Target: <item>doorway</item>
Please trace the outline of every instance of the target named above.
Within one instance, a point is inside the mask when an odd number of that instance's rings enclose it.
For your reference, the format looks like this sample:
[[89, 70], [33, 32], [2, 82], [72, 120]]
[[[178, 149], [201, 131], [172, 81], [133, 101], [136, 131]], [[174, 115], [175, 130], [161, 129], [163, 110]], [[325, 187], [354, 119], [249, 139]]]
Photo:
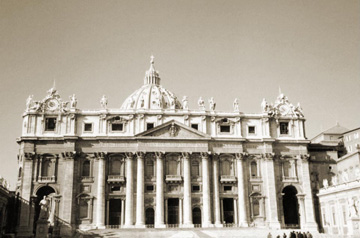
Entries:
[[234, 222], [234, 199], [232, 198], [224, 198], [223, 201], [223, 221], [227, 224], [233, 224]]
[[284, 222], [286, 226], [296, 227], [299, 226], [299, 207], [298, 200], [297, 195], [296, 197], [297, 192], [296, 188], [293, 186], [286, 186], [283, 190], [283, 204]]
[[110, 199], [109, 202], [109, 225], [121, 225], [121, 209], [122, 211], [121, 204], [121, 199]]
[[169, 198], [168, 201], [168, 224], [179, 224], [179, 199], [177, 198]]

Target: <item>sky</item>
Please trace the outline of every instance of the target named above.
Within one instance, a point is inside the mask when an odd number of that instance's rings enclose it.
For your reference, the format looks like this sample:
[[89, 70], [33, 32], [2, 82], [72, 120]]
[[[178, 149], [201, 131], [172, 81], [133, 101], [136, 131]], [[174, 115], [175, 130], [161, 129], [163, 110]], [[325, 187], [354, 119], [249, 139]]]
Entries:
[[22, 1], [0, 0], [0, 109], [2, 113], [0, 117], [1, 138], [0, 175], [10, 181], [11, 187], [15, 187], [17, 172], [17, 156], [19, 148], [15, 138], [21, 137], [22, 115], [25, 109], [25, 101], [29, 95], [34, 95], [35, 100], [43, 99], [55, 80], [57, 89], [65, 101], [75, 92], [78, 99], [78, 109], [99, 109], [101, 96], [105, 94], [109, 99], [108, 108], [119, 108], [126, 98], [143, 84], [144, 73], [149, 67], [150, 56], [155, 55], [155, 68], [159, 71], [162, 85], [180, 98], [187, 94], [190, 108], [197, 109], [196, 101], [201, 95], [207, 102], [210, 97], [214, 97], [219, 111], [231, 111], [233, 99], [238, 98], [240, 111], [247, 113], [260, 113], [262, 99], [266, 98], [268, 102], [274, 102], [279, 92], [279, 87], [294, 105], [300, 102], [306, 118], [306, 134], [309, 139], [338, 123], [349, 129], [360, 127], [360, 0], [354, 0], [260, 0], [182, 0], [106, 1], [88, 0], [84, 1], [26, 0]]

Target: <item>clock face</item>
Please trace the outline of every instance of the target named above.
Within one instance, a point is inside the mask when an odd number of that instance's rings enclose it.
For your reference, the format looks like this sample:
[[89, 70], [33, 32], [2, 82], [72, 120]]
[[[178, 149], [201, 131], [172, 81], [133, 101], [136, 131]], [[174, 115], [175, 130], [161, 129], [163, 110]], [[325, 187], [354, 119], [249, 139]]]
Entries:
[[59, 103], [56, 99], [52, 99], [48, 101], [47, 104], [47, 108], [50, 110], [54, 110], [58, 108]]
[[280, 113], [283, 115], [284, 115], [288, 114], [289, 110], [289, 107], [286, 105], [281, 105], [279, 108]]

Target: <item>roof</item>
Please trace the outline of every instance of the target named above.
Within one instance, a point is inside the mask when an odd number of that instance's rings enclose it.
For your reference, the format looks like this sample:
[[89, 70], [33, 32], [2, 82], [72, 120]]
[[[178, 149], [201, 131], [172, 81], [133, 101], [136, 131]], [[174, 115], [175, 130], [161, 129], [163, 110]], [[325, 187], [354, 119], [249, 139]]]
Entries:
[[350, 130], [344, 127], [340, 126], [341, 125], [337, 123], [334, 127], [332, 127], [329, 129], [321, 133], [322, 134], [342, 134]]

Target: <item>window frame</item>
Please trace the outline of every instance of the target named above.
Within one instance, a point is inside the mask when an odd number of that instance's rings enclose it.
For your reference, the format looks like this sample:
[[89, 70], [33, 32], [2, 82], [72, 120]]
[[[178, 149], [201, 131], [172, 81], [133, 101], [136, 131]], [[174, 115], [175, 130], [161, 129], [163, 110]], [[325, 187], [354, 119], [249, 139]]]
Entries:
[[[57, 117], [53, 116], [47, 116], [46, 118], [45, 116], [44, 122], [45, 120], [44, 125], [44, 132], [55, 132], [57, 131], [58, 123]], [[49, 130], [48, 127], [48, 120], [50, 119], [54, 119], [55, 123], [54, 123], [55, 125], [53, 130]]]
[[[286, 121], [283, 121], [279, 122], [279, 135], [282, 136], [289, 136], [290, 134], [290, 123]], [[286, 133], [281, 133], [283, 132], [282, 125], [286, 125]]]
[[[86, 133], [92, 133], [94, 128], [93, 124], [95, 123], [92, 122], [84, 122], [83, 125], [83, 132]], [[91, 125], [91, 130], [86, 130], [86, 125]]]
[[[125, 130], [125, 123], [121, 122], [112, 122], [114, 123], [110, 123], [110, 132], [117, 133], [126, 131]], [[122, 125], [122, 130], [113, 130], [113, 125]]]
[[[250, 136], [256, 136], [257, 134], [257, 129], [255, 125], [247, 125], [247, 134]], [[254, 133], [250, 132], [250, 128], [254, 128], [254, 132], [252, 132]]]

